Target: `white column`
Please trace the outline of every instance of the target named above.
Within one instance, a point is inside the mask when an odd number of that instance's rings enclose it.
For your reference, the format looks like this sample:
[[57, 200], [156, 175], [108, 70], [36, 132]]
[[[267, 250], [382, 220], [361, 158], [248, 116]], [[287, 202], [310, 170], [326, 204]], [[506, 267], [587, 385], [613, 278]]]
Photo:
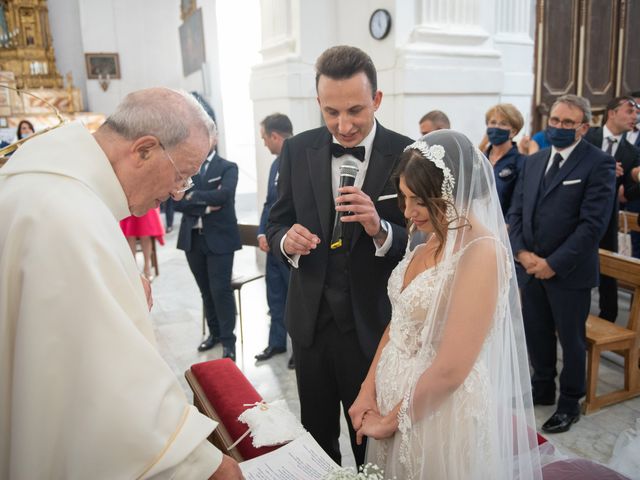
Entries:
[[531, 99], [534, 81], [533, 68], [534, 43], [532, 39], [531, 24], [531, 16], [535, 2], [531, 0], [496, 0], [495, 15], [495, 34], [494, 39], [496, 48], [502, 53], [502, 60], [504, 71], [504, 85], [500, 97], [500, 101], [514, 104], [521, 112], [525, 118], [525, 125], [524, 132], [528, 133]]
[[263, 145], [260, 135], [259, 123], [268, 115], [277, 112], [287, 115], [292, 122], [295, 133], [320, 126], [320, 115], [316, 100], [314, 62], [318, 55], [330, 45], [335, 44], [334, 31], [328, 26], [335, 22], [334, 13], [334, 1], [311, 2], [306, 0], [260, 0], [262, 35], [262, 62], [253, 67], [251, 76], [250, 93], [253, 104], [253, 109], [256, 155], [257, 187], [258, 187], [257, 206], [260, 212], [265, 199], [268, 173], [273, 156]]
[[261, 53], [265, 62], [271, 61], [286, 56], [291, 55], [296, 53], [297, 44], [293, 27], [293, 19], [292, 0], [261, 0], [262, 36], [262, 46]]
[[[396, 9], [404, 22], [405, 32], [398, 32], [398, 66], [395, 73], [396, 97], [397, 107], [405, 124], [414, 125], [414, 136], [418, 133], [418, 119], [429, 110], [438, 109], [443, 111], [449, 116], [453, 128], [466, 133], [474, 143], [479, 142], [484, 130], [484, 113], [489, 107], [497, 102], [503, 86], [504, 77], [501, 64], [501, 52], [495, 48], [491, 34], [494, 20], [491, 15], [494, 0], [413, 0], [413, 5], [406, 0], [396, 0]], [[413, 17], [413, 26], [409, 23]]]
[[519, 38], [523, 41], [527, 41], [531, 42], [531, 38], [529, 33], [530, 25], [531, 0], [496, 0], [496, 36], [511, 36]]

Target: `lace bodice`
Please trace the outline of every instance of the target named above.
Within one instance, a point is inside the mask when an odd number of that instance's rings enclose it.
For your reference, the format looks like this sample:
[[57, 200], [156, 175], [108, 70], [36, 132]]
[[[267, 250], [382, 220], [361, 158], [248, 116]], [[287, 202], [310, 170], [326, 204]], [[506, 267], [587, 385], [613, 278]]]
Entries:
[[[411, 454], [409, 450], [412, 427], [407, 410], [414, 387], [420, 376], [434, 360], [441, 332], [425, 334], [425, 330], [436, 325], [425, 325], [426, 319], [438, 320], [439, 315], [431, 311], [439, 302], [439, 296], [448, 293], [452, 287], [459, 258], [469, 245], [483, 239], [493, 239], [489, 237], [480, 237], [435, 266], [422, 271], [403, 289], [404, 276], [416, 250], [408, 252], [392, 273], [388, 285], [388, 293], [392, 306], [392, 317], [390, 322], [389, 341], [382, 353], [376, 371], [376, 391], [378, 407], [384, 416], [403, 401], [403, 410], [399, 416], [400, 423], [399, 428], [402, 437], [399, 454], [400, 461], [405, 465], [407, 478], [411, 478]], [[425, 421], [436, 421], [453, 422], [461, 425], [469, 422], [482, 424], [489, 396], [488, 373], [481, 354], [465, 380], [440, 409], [427, 415]], [[388, 444], [380, 441], [377, 452], [382, 463], [386, 456]], [[506, 290], [500, 289], [497, 311], [503, 308]], [[477, 438], [473, 441], [484, 444], [487, 438]], [[485, 436], [487, 429], [479, 429], [480, 435]], [[438, 420], [444, 414], [449, 420]], [[428, 344], [423, 344], [424, 338], [428, 338]], [[491, 337], [493, 328], [486, 339]]]

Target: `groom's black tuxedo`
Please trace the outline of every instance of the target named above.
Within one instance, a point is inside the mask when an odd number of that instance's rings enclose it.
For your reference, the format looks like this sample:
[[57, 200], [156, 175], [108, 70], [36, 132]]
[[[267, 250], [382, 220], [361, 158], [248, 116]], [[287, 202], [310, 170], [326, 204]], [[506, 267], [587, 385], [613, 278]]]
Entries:
[[[281, 159], [279, 182], [279, 198], [271, 210], [267, 232], [271, 252], [281, 257], [280, 241], [294, 223], [299, 223], [321, 238], [321, 242], [311, 254], [300, 258], [299, 269], [292, 269], [286, 317], [291, 338], [306, 347], [313, 344], [317, 318], [327, 273], [334, 203], [331, 184], [331, 152], [332, 136], [325, 127], [304, 132], [289, 139], [284, 143]], [[390, 178], [395, 169], [400, 153], [413, 140], [388, 130], [378, 124], [370, 160], [362, 190], [371, 198], [380, 217], [391, 224], [393, 231], [393, 244], [384, 257], [375, 257], [374, 243], [359, 223], [355, 224], [351, 237], [348, 264], [349, 288], [355, 326], [363, 353], [372, 361], [380, 338], [390, 319], [390, 305], [387, 295], [387, 281], [391, 272], [403, 255], [406, 247], [407, 235], [404, 217], [398, 206], [397, 198], [377, 199], [397, 192]]]
[[[362, 191], [371, 198], [380, 217], [390, 223], [393, 232], [391, 246], [384, 257], [376, 257], [374, 242], [358, 222], [348, 229], [342, 251], [330, 251], [330, 245], [335, 211], [332, 187], [331, 151], [332, 135], [323, 127], [301, 133], [285, 141], [281, 155], [278, 199], [270, 212], [267, 235], [271, 251], [286, 262], [281, 250], [281, 240], [293, 224], [298, 223], [320, 238], [322, 242], [309, 254], [299, 258], [299, 268], [292, 268], [286, 311], [287, 329], [293, 342], [303, 425], [336, 461], [341, 461], [338, 444], [339, 428], [339, 401], [346, 412], [355, 399], [391, 315], [391, 308], [387, 293], [387, 280], [404, 253], [408, 237], [404, 217], [398, 206], [397, 198], [383, 198], [397, 193], [391, 178], [404, 147], [413, 141], [409, 138], [388, 130], [378, 123]], [[356, 448], [351, 424], [348, 419], [357, 464], [364, 460], [364, 446]]]

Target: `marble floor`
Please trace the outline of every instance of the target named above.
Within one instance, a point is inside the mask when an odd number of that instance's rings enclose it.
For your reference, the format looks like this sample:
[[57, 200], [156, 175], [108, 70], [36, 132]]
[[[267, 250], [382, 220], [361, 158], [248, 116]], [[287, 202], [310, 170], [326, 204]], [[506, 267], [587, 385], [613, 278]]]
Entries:
[[[191, 398], [191, 392], [184, 379], [184, 373], [192, 364], [221, 357], [222, 351], [220, 345], [205, 353], [196, 352], [196, 348], [202, 339], [202, 312], [199, 292], [187, 265], [184, 253], [175, 247], [180, 217], [177, 215], [174, 231], [167, 235], [165, 245], [158, 248], [158, 254], [160, 274], [153, 281], [154, 306], [152, 312], [152, 317], [160, 351], [179, 379], [187, 395]], [[253, 357], [267, 345], [269, 321], [264, 280], [260, 279], [244, 286], [242, 292], [244, 342], [240, 342], [239, 323], [236, 328], [237, 342], [237, 365], [266, 401], [284, 399], [295, 414], [299, 416], [299, 402], [297, 397], [295, 372], [287, 369], [288, 354], [277, 355], [265, 362], [256, 362]], [[569, 432], [550, 436], [550, 441], [562, 451], [571, 456], [578, 456], [604, 463], [609, 461], [616, 440], [621, 432], [635, 425], [636, 419], [640, 418], [640, 397], [608, 407], [588, 416], [582, 416]], [[622, 367], [603, 358], [601, 365], [599, 388], [607, 390], [622, 386]], [[241, 272], [250, 272], [259, 269], [264, 260], [255, 249], [246, 247], [236, 254], [234, 268]], [[348, 436], [344, 433], [340, 439], [344, 465], [353, 465], [353, 457], [348, 446]], [[554, 407], [535, 407], [537, 428], [554, 412]], [[628, 314], [629, 298], [622, 295], [620, 300], [621, 318]], [[256, 223], [249, 213], [243, 217], [239, 211], [240, 221]]]

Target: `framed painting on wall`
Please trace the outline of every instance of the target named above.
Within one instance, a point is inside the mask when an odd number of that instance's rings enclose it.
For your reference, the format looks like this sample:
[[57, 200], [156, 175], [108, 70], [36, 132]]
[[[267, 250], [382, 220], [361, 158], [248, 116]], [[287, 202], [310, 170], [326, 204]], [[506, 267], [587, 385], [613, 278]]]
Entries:
[[206, 61], [205, 52], [202, 13], [202, 9], [197, 9], [179, 28], [183, 70], [183, 74], [185, 77], [201, 69], [202, 64]]
[[119, 58], [118, 53], [85, 53], [85, 58], [87, 74], [87, 79], [101, 79], [108, 76], [111, 79], [120, 79], [121, 77], [120, 73]]

